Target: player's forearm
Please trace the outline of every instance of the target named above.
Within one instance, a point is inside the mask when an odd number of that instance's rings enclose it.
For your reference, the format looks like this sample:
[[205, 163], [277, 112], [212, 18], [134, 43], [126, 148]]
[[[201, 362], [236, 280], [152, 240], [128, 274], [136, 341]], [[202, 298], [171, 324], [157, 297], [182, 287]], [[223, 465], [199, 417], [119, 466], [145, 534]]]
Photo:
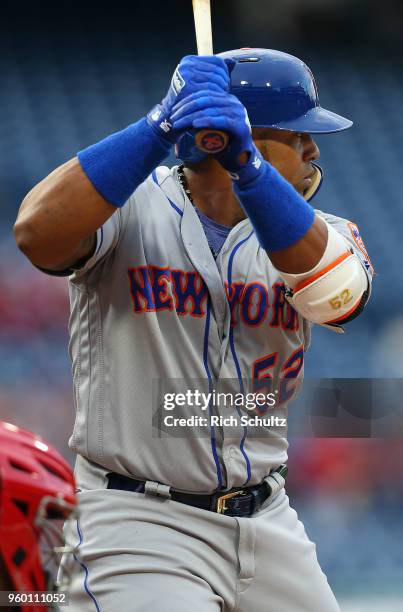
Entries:
[[304, 236], [296, 243], [285, 249], [278, 251], [267, 252], [274, 266], [280, 271], [296, 274], [304, 273], [314, 268], [322, 257], [326, 249], [328, 233], [325, 222], [319, 217], [315, 215], [314, 223]]
[[195, 92], [203, 86], [216, 88], [228, 85], [229, 76], [227, 68], [223, 60], [214, 56], [202, 59], [192, 56], [183, 59], [175, 71], [167, 94], [160, 104], [156, 105], [146, 116], [137, 122], [78, 153], [79, 162], [87, 176], [99, 193], [109, 202], [118, 207], [123, 206], [131, 194], [168, 155], [182, 133], [174, 129], [170, 117], [173, 106], [180, 99]]
[[169, 120], [172, 107], [180, 98], [190, 94], [202, 86], [216, 88], [228, 85], [229, 76], [227, 68], [223, 60], [214, 56], [202, 59], [192, 56], [184, 59], [176, 70], [166, 97], [143, 118], [126, 128], [80, 151], [75, 159], [60, 167], [31, 191], [22, 204], [14, 230], [18, 246], [36, 266], [45, 268], [60, 269], [90, 254], [93, 243], [89, 239], [100, 226], [112, 215], [116, 208], [124, 205], [134, 191], [169, 154], [171, 148], [180, 135], [173, 127]]
[[260, 245], [279, 266], [284, 268], [309, 265], [311, 260], [319, 260], [326, 246], [326, 231], [316, 219], [314, 210], [285, 178], [270, 164], [264, 160], [256, 148], [252, 143], [252, 150], [248, 163], [242, 166], [238, 165], [232, 174], [234, 191], [254, 228]]
[[[300, 314], [310, 321], [317, 323], [333, 323], [349, 316], [357, 309], [367, 288], [367, 280], [366, 275], [357, 257], [352, 254], [342, 236], [330, 226], [316, 216], [312, 208], [279, 173], [257, 155], [253, 163], [237, 172], [238, 179], [234, 184], [234, 189], [255, 230], [261, 246], [265, 249], [284, 281], [291, 290], [293, 303]], [[334, 316], [335, 303], [338, 310], [338, 317]]]
[[165, 141], [142, 119], [136, 123], [79, 152], [77, 157], [58, 168], [32, 190], [26, 197], [21, 207], [14, 230], [18, 246], [36, 266], [60, 270], [66, 263], [72, 264], [89, 254], [84, 250], [92, 247], [87, 240], [116, 211], [116, 207], [121, 207], [135, 190], [169, 152], [171, 144]]
[[99, 194], [83, 172], [77, 158], [74, 158], [58, 168], [33, 188], [22, 202], [14, 228], [14, 234], [18, 246], [34, 265], [45, 268], [57, 268], [67, 262], [71, 262], [83, 256], [82, 250], [88, 243], [89, 238], [112, 215], [116, 208], [110, 204]]

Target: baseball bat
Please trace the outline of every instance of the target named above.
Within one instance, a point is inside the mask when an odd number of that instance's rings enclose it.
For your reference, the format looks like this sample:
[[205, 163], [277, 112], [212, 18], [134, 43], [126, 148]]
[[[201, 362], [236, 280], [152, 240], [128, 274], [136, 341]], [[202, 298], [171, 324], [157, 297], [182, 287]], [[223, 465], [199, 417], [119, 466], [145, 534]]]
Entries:
[[[192, 0], [196, 37], [198, 55], [213, 55], [211, 13], [210, 0]], [[216, 130], [202, 129], [197, 132], [195, 138], [196, 146], [205, 153], [218, 153], [224, 150], [228, 146], [229, 137], [225, 132]]]

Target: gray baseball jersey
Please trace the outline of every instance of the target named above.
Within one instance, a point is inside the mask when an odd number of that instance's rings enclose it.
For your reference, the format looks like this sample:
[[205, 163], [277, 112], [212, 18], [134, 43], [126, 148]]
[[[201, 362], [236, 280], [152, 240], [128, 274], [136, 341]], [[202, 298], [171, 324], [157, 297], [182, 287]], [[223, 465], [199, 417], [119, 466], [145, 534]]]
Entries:
[[[311, 324], [298, 314], [287, 301], [284, 282], [259, 244], [248, 218], [237, 224], [230, 232], [216, 260], [212, 255], [200, 221], [178, 180], [176, 168], [159, 167], [136, 191], [123, 208], [117, 210], [98, 232], [96, 253], [83, 268], [70, 277], [71, 316], [70, 323], [70, 341], [76, 409], [76, 420], [69, 446], [79, 454], [111, 471], [168, 484], [179, 490], [207, 493], [218, 489], [257, 484], [274, 468], [287, 460], [287, 443], [285, 431], [263, 426], [252, 427], [240, 421], [240, 406], [225, 406], [221, 413], [238, 417], [237, 424], [227, 427], [209, 419], [200, 428], [200, 435], [157, 435], [155, 418], [160, 424], [164, 407], [159, 412], [161, 381], [175, 381], [178, 386], [187, 387], [197, 380], [211, 393], [220, 381], [235, 393], [245, 392], [249, 380], [259, 390], [271, 390], [276, 393], [277, 415], [286, 415], [287, 407], [303, 377], [304, 354], [310, 343]], [[361, 260], [370, 281], [372, 268], [356, 226], [346, 220], [317, 211], [342, 234]], [[210, 406], [202, 412], [205, 416], [220, 415], [220, 408]], [[181, 408], [182, 417], [190, 406]]]

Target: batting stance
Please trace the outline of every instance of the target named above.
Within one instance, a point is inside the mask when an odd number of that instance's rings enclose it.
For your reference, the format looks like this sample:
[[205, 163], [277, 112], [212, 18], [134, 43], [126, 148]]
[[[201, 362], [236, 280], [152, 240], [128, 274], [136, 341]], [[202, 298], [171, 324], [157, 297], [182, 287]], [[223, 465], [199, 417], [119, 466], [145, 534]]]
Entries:
[[[17, 244], [36, 266], [52, 274], [68, 275], [71, 299], [70, 344], [77, 415], [69, 446], [77, 453], [76, 476], [80, 491], [81, 521], [68, 523], [65, 530], [78, 541], [83, 563], [74, 565], [70, 609], [75, 612], [124, 610], [174, 612], [336, 612], [339, 608], [303, 527], [285, 494], [287, 436], [262, 425], [260, 432], [242, 423], [230, 428], [207, 424], [207, 436], [152, 436], [153, 383], [175, 379], [204, 380], [211, 392], [222, 380], [232, 381], [233, 392], [243, 392], [245, 380], [278, 391], [278, 410], [284, 413], [303, 375], [304, 358], [313, 322], [339, 332], [362, 311], [369, 296], [372, 268], [355, 224], [315, 209], [308, 202], [320, 187], [319, 150], [310, 134], [339, 132], [352, 126], [350, 121], [320, 107], [313, 74], [302, 61], [285, 53], [263, 49], [242, 49], [208, 57], [187, 56], [179, 63], [165, 99], [138, 122], [85, 149], [38, 184], [24, 199], [15, 227]], [[203, 154], [195, 145], [195, 134], [201, 129], [226, 132], [230, 146], [215, 156]], [[160, 165], [174, 144], [181, 164], [171, 169]], [[239, 406], [225, 406], [222, 414], [239, 416]]]

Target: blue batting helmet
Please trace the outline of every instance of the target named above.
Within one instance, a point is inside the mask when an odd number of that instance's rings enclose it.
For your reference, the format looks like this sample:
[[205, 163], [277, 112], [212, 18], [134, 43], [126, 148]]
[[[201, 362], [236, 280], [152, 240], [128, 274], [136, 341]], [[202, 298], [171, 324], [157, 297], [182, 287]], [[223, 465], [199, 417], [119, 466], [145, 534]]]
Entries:
[[[261, 128], [270, 128], [315, 134], [324, 134], [338, 132], [351, 127], [351, 121], [320, 106], [317, 88], [313, 74], [307, 65], [299, 59], [289, 54], [274, 50], [245, 48], [221, 53], [217, 56], [235, 62], [230, 73], [230, 93], [236, 96], [246, 107], [252, 127]], [[182, 137], [177, 146], [177, 157], [183, 160], [197, 162], [207, 157], [195, 145], [193, 135], [189, 132]]]

